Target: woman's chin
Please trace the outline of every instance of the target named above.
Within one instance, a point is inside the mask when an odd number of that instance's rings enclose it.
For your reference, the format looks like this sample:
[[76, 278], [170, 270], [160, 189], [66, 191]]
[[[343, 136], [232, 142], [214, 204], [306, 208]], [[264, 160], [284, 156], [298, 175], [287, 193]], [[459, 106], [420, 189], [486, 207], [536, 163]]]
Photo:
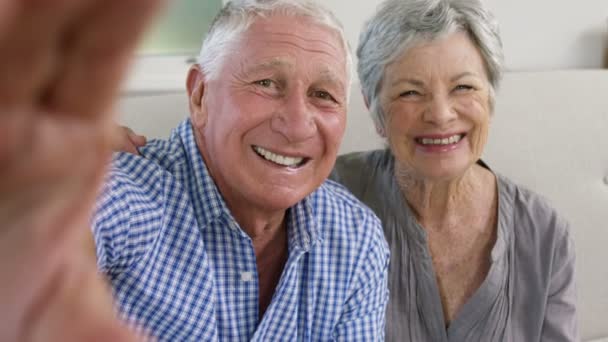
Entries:
[[467, 162], [459, 161], [442, 161], [435, 163], [425, 163], [417, 168], [419, 176], [425, 181], [438, 182], [447, 182], [456, 180], [462, 178], [473, 164]]

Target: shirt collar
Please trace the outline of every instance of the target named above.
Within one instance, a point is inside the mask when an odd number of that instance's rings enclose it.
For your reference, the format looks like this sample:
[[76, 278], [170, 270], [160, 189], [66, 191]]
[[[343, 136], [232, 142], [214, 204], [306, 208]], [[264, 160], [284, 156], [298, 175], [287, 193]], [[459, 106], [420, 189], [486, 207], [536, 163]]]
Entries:
[[180, 139], [186, 154], [187, 164], [187, 168], [184, 172], [183, 176], [185, 185], [188, 189], [201, 228], [208, 226], [211, 222], [217, 219], [224, 214], [230, 213], [211, 175], [197, 146], [191, 122], [188, 118], [178, 126], [173, 133], [173, 138]]
[[317, 242], [322, 241], [323, 237], [320, 231], [321, 224], [318, 219], [318, 215], [314, 212], [311, 197], [316, 195], [316, 192], [313, 193], [289, 209], [287, 215], [287, 226], [289, 238], [289, 243], [290, 249], [299, 249], [305, 252], [310, 250]]

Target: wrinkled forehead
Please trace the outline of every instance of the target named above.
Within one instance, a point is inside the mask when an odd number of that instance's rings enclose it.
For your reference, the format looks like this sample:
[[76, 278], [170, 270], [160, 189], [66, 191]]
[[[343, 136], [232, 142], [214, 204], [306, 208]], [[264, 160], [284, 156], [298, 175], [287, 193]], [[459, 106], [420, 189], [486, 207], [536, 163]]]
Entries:
[[430, 70], [435, 70], [442, 69], [447, 72], [460, 72], [471, 69], [488, 80], [486, 69], [485, 61], [478, 46], [466, 31], [456, 30], [439, 35], [431, 36], [422, 36], [412, 40], [407, 44], [400, 51], [385, 68], [385, 78], [390, 78], [395, 69], [408, 70], [415, 73], [424, 73]]
[[274, 15], [269, 17], [259, 18], [251, 24], [249, 28], [242, 34], [236, 46], [235, 57], [249, 69], [290, 69], [305, 67], [315, 71], [319, 75], [325, 78], [346, 78], [346, 52], [342, 46], [340, 35], [331, 28], [305, 17], [299, 17], [280, 15]]
[[279, 53], [269, 53], [264, 55], [263, 55], [258, 59], [249, 59], [245, 58], [241, 59], [241, 63], [243, 70], [249, 73], [262, 73], [266, 71], [276, 70], [291, 71], [297, 71], [298, 69], [303, 67], [304, 62], [314, 70], [316, 75], [320, 78], [328, 80], [339, 80], [342, 75], [335, 67], [335, 66], [328, 63], [325, 63], [318, 59], [312, 60], [295, 60], [290, 53], [281, 54]]
[[277, 14], [265, 17], [257, 17], [241, 35], [240, 42], [252, 40], [274, 42], [284, 42], [288, 44], [296, 44], [311, 51], [329, 52], [335, 55], [345, 56], [347, 47], [343, 46], [340, 33], [334, 29], [310, 17], [302, 16], [286, 15]]

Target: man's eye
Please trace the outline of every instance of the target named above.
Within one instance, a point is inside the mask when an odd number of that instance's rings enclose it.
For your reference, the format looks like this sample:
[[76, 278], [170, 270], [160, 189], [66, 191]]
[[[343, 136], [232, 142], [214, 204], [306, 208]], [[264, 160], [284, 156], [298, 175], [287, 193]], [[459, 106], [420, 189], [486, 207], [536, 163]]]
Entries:
[[254, 84], [262, 86], [267, 88], [272, 86], [273, 82], [272, 80], [268, 79], [262, 79], [264, 80], [259, 80], [254, 82]]
[[335, 102], [337, 102], [333, 96], [329, 93], [325, 91], [315, 91], [314, 94], [314, 96], [321, 99], [330, 101]]

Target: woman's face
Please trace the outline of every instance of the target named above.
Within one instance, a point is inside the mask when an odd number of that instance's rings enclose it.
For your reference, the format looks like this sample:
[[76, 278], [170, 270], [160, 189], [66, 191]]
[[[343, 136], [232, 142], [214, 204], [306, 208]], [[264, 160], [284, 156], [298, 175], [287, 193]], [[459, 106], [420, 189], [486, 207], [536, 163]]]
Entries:
[[384, 131], [392, 151], [399, 165], [406, 168], [407, 172], [418, 179], [441, 181], [451, 180], [462, 176], [480, 157], [487, 140], [490, 117], [490, 105], [489, 100], [490, 86], [482, 55], [464, 32], [455, 32], [432, 41], [422, 42], [409, 49], [393, 63], [387, 66], [381, 88], [380, 99], [386, 118], [386, 126]]

